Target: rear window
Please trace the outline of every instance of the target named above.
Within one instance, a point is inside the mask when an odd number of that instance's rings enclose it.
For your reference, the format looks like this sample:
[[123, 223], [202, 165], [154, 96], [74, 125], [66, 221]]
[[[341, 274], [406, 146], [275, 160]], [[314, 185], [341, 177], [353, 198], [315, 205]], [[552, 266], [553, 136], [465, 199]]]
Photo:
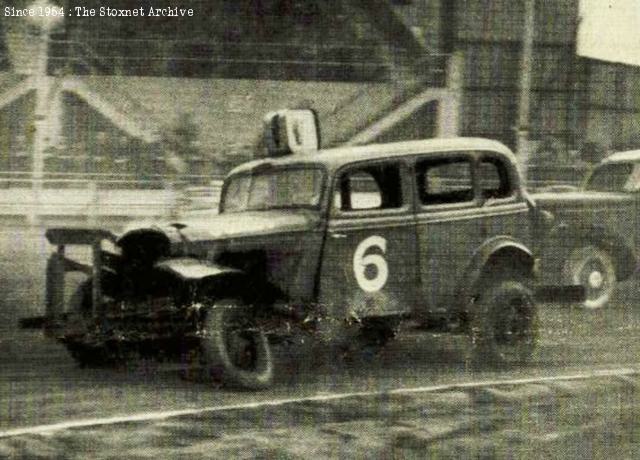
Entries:
[[492, 158], [488, 157], [481, 160], [479, 164], [478, 175], [478, 182], [483, 199], [498, 199], [507, 198], [513, 195], [513, 190], [509, 178], [508, 170], [503, 161], [497, 158]]
[[474, 200], [472, 173], [472, 164], [470, 158], [446, 158], [444, 159], [431, 159], [418, 162], [416, 169], [417, 177], [418, 195], [422, 204], [426, 206], [469, 202]]

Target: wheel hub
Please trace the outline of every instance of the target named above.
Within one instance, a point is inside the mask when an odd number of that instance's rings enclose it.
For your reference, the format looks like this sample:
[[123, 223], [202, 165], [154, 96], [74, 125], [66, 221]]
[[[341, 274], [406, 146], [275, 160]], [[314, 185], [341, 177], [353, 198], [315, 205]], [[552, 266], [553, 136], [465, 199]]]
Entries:
[[599, 271], [595, 270], [588, 275], [588, 284], [590, 288], [595, 289], [601, 289], [604, 283], [604, 278], [603, 274]]

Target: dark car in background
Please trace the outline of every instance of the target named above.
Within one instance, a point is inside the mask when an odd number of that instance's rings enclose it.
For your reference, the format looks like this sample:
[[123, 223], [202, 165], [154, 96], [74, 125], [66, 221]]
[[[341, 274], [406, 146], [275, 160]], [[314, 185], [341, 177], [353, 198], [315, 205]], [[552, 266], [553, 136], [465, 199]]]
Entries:
[[588, 308], [600, 308], [605, 306], [611, 298], [616, 283], [632, 276], [638, 269], [638, 247], [640, 243], [640, 150], [615, 153], [604, 160], [591, 172], [580, 189], [561, 193], [548, 192], [532, 194], [539, 207], [553, 214], [555, 222], [546, 239], [542, 273], [549, 279], [560, 278], [566, 283], [584, 286], [587, 295], [583, 305]]

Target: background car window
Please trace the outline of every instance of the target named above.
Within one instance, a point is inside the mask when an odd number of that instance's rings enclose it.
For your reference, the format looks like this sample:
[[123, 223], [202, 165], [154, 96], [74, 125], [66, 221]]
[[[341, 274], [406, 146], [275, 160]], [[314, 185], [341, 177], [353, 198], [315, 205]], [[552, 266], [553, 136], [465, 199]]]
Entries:
[[633, 165], [626, 163], [612, 163], [608, 164], [604, 164], [596, 168], [588, 180], [585, 189], [592, 191], [599, 191], [616, 192], [623, 191], [624, 187], [628, 182], [633, 169]]
[[334, 207], [345, 211], [375, 209], [394, 209], [402, 206], [402, 192], [399, 165], [377, 165], [355, 169], [347, 172], [340, 177], [338, 187], [334, 195]]
[[479, 165], [478, 176], [478, 180], [483, 199], [494, 199], [507, 198], [512, 195], [512, 188], [510, 183], [507, 169], [503, 162], [496, 158], [483, 158]]
[[465, 158], [457, 159], [446, 158], [448, 159], [428, 160], [417, 163], [417, 181], [419, 196], [421, 203], [428, 206], [433, 205], [449, 204], [473, 201], [474, 197], [471, 170], [471, 164], [470, 160]]
[[623, 190], [626, 192], [636, 192], [640, 190], [640, 164], [634, 164], [631, 173], [629, 177], [624, 185]]

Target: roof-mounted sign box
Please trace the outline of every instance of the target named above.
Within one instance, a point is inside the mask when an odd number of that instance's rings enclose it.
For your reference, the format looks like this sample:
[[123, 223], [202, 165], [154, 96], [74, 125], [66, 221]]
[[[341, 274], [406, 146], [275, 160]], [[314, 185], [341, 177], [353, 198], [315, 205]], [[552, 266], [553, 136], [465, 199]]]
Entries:
[[312, 109], [287, 109], [268, 113], [264, 119], [264, 138], [269, 157], [288, 155], [296, 153], [305, 153], [314, 152], [320, 149], [320, 130], [317, 113]]

